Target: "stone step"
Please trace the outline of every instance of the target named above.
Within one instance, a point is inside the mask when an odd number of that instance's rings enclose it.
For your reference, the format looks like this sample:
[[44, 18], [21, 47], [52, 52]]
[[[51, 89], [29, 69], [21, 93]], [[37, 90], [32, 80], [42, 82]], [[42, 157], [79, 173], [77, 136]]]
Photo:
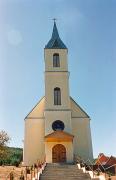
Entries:
[[43, 170], [43, 174], [40, 176], [40, 180], [65, 180], [63, 179], [70, 180], [89, 180], [91, 179], [89, 174], [87, 173], [88, 174], [83, 173], [83, 171], [78, 169], [78, 167], [76, 165], [72, 164], [62, 164], [54, 163], [52, 164], [47, 164], [47, 165], [44, 171]]

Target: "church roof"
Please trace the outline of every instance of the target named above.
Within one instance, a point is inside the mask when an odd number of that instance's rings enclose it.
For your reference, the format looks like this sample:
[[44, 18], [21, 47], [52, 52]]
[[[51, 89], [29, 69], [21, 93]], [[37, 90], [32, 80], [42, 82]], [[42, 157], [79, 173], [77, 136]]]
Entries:
[[[81, 115], [80, 118], [81, 116], [85, 118], [90, 118], [88, 114], [84, 111], [82, 107], [78, 106], [80, 105], [76, 103], [74, 99], [70, 96], [70, 100], [76, 105], [76, 110], [79, 110], [77, 111], [78, 113], [79, 114]], [[73, 111], [74, 111], [73, 107], [72, 110]], [[84, 116], [82, 116], [83, 113]], [[73, 115], [73, 112], [72, 113]]]
[[60, 39], [58, 31], [55, 20], [54, 23], [52, 35], [51, 39], [49, 41], [45, 47], [45, 49], [67, 49], [66, 45], [65, 45], [61, 39]]
[[[25, 119], [29, 119], [32, 118], [30, 119], [38, 118], [38, 119], [42, 118], [44, 119], [45, 102], [45, 95], [32, 109], [25, 118]], [[90, 118], [88, 114], [76, 103], [72, 97], [70, 97], [71, 104], [72, 118], [75, 117], [86, 118]]]
[[116, 164], [116, 157], [111, 156], [108, 160], [105, 165], [111, 165], [109, 166]]
[[57, 142], [55, 141], [60, 142], [68, 142], [73, 141], [74, 136], [71, 134], [61, 130], [59, 130], [52, 132], [52, 133], [45, 136], [45, 141], [48, 142]]

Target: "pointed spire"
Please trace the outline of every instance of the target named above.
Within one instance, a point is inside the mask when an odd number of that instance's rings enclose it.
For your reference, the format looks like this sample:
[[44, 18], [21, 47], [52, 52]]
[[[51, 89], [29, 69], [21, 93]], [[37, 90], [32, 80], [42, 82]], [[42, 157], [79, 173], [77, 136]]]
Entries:
[[67, 48], [60, 38], [59, 35], [55, 20], [57, 19], [52, 19], [54, 20], [54, 24], [53, 28], [52, 37], [51, 38], [45, 47], [47, 49], [67, 49]]
[[54, 39], [59, 38], [59, 34], [57, 28], [55, 20], [54, 23], [52, 35], [52, 38], [56, 38]]

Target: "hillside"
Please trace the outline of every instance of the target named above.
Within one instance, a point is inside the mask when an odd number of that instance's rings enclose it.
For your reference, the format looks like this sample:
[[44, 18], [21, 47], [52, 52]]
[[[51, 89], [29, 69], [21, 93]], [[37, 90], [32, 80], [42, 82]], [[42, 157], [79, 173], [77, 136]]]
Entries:
[[0, 165], [4, 165], [2, 164], [7, 165], [13, 165], [18, 166], [19, 165], [23, 158], [23, 149], [21, 148], [7, 147], [6, 149], [7, 151], [7, 155], [4, 159], [0, 159]]

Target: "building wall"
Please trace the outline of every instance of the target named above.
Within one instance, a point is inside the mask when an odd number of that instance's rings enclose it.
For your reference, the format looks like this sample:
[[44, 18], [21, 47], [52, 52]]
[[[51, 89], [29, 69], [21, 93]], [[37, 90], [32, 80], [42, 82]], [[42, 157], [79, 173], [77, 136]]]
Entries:
[[[67, 55], [67, 50], [65, 49], [45, 49], [44, 53], [45, 59], [45, 89], [46, 105], [46, 109], [70, 109], [70, 104], [69, 87], [69, 74], [68, 70]], [[61, 89], [61, 105], [58, 106], [54, 105], [54, 88], [55, 88], [58, 87]], [[53, 67], [53, 55], [54, 53], [58, 53], [59, 54], [60, 62], [60, 67]]]
[[60, 121], [64, 122], [65, 127], [64, 130], [65, 131], [71, 133], [72, 133], [71, 120], [71, 111], [45, 111], [45, 135], [47, 135], [53, 132], [52, 125], [53, 122], [57, 120], [62, 120]]
[[45, 148], [46, 160], [48, 163], [52, 163], [52, 149], [56, 144], [60, 144], [64, 145], [66, 149], [66, 153], [67, 163], [69, 163], [73, 162], [73, 146], [72, 142], [59, 142], [61, 143], [53, 142], [46, 142], [45, 144]]
[[29, 113], [26, 117], [25, 119], [34, 118], [44, 118], [45, 102], [45, 97], [43, 97], [36, 105]]
[[91, 139], [90, 125], [90, 121], [87, 117], [87, 119], [81, 118], [72, 118], [72, 133], [74, 136], [74, 143], [73, 141], [74, 147], [74, 153], [76, 156], [80, 156], [84, 159], [87, 160], [89, 158], [91, 161], [93, 158], [92, 148]]
[[[68, 72], [45, 72], [45, 89], [46, 105], [46, 109], [70, 109], [70, 104], [69, 91], [68, 76]], [[58, 87], [61, 89], [61, 105], [58, 106], [54, 105], [54, 88], [55, 88]]]
[[26, 119], [25, 122], [25, 132], [24, 149], [24, 164], [27, 165], [31, 165], [36, 162], [37, 162], [38, 159], [43, 159], [45, 155], [45, 151], [44, 136], [44, 119]]
[[91, 134], [90, 123], [90, 119], [88, 115], [84, 112], [82, 108], [71, 99], [72, 118], [72, 133], [74, 136], [74, 143], [73, 141], [74, 147], [74, 155], [79, 156], [80, 156], [84, 159], [87, 160], [89, 158], [91, 160], [93, 160], [93, 154], [92, 143]]
[[45, 130], [45, 121], [44, 116], [45, 98], [42, 98], [40, 102], [35, 106], [25, 119], [25, 124], [24, 141], [24, 153], [23, 157], [24, 165], [31, 165], [37, 161], [39, 159], [43, 159], [45, 155], [45, 146], [44, 142]]
[[[68, 69], [67, 54], [67, 49], [45, 49], [44, 53], [45, 67], [45, 71], [67, 71]], [[54, 53], [58, 53], [60, 58], [60, 67], [53, 67], [53, 55]]]
[[[56, 120], [60, 120], [64, 122], [65, 126], [64, 132], [65, 131], [70, 133], [75, 136], [74, 137], [73, 145], [68, 143], [61, 143], [63, 144], [67, 147], [68, 157], [68, 161], [72, 161], [71, 160], [73, 156], [73, 147], [74, 149], [74, 154], [83, 158], [86, 159], [90, 158], [91, 160], [93, 157], [92, 142], [91, 138], [90, 119], [86, 113], [71, 99], [70, 101], [71, 107], [71, 111], [61, 110], [63, 111], [55, 111], [57, 110], [51, 111], [44, 111], [45, 105], [45, 98], [43, 98], [28, 115], [25, 120], [25, 127], [24, 148], [24, 164], [27, 165], [31, 165], [37, 161], [37, 159], [41, 159], [44, 158], [46, 152], [47, 159], [50, 163], [52, 154], [50, 154], [52, 146], [58, 143], [54, 142], [55, 143], [45, 143], [44, 140], [45, 135], [47, 135], [53, 132], [52, 127], [52, 123]], [[50, 160], [49, 158], [50, 155]]]

